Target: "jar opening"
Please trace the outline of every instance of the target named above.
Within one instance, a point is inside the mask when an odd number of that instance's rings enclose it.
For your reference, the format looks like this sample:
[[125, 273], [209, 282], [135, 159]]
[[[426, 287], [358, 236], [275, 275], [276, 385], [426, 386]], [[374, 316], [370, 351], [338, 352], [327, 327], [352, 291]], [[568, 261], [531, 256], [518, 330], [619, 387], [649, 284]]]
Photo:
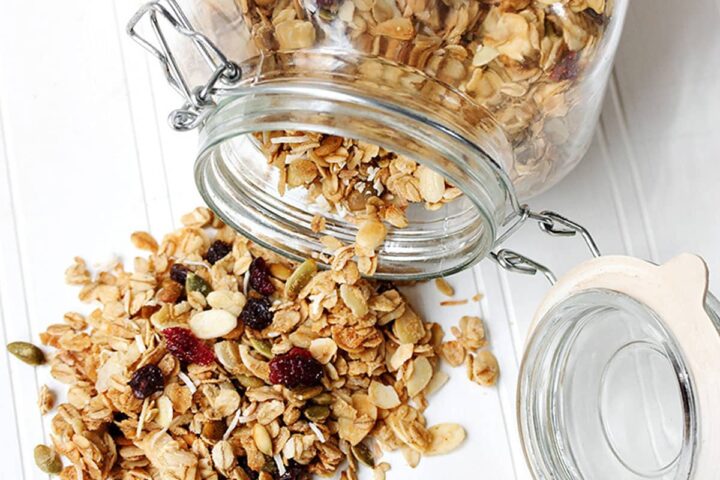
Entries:
[[[356, 227], [343, 212], [330, 212], [321, 202], [311, 201], [307, 191], [300, 187], [278, 194], [278, 171], [269, 164], [253, 135], [258, 132], [279, 131], [302, 131], [323, 133], [367, 142], [412, 159], [440, 173], [447, 181], [461, 190], [464, 195], [434, 211], [427, 210], [419, 203], [408, 210], [409, 227], [391, 229], [378, 253], [379, 263], [375, 277], [391, 279], [418, 279], [450, 274], [463, 269], [488, 253], [509, 210], [510, 186], [495, 160], [509, 154], [509, 150], [500, 131], [486, 112], [463, 112], [450, 122], [446, 108], [440, 108], [435, 102], [454, 98], [452, 90], [411, 70], [414, 81], [428, 82], [427, 100], [417, 98], [417, 84], [406, 92], [384, 87], [382, 79], [358, 81], [357, 71], [349, 75], [343, 67], [369, 69], [368, 65], [407, 70], [377, 59], [348, 59], [332, 54], [303, 54], [293, 51], [243, 68], [256, 72], [251, 85], [242, 85], [224, 93], [227, 97], [207, 120], [201, 134], [201, 152], [196, 163], [196, 180], [203, 198], [227, 223], [265, 246], [291, 258], [319, 257], [326, 250], [319, 238], [330, 235], [349, 245], [354, 241]], [[315, 233], [310, 226], [316, 213], [326, 219], [326, 230]], [[301, 65], [312, 60], [313, 70], [304, 70]]]
[[569, 478], [677, 479], [689, 478], [699, 436], [698, 414], [692, 379], [680, 348], [659, 317], [646, 306], [623, 294], [607, 290], [589, 290], [569, 298], [552, 309], [539, 323], [529, 339], [521, 370], [518, 388], [518, 414], [523, 444], [529, 464], [537, 478]]

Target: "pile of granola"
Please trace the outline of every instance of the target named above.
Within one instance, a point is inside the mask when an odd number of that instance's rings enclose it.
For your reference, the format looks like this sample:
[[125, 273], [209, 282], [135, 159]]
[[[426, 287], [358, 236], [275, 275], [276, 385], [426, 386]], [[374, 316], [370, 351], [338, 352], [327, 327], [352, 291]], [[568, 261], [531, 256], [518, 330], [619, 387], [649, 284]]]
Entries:
[[[66, 480], [120, 478], [157, 479], [299, 479], [342, 472], [342, 479], [356, 479], [360, 462], [373, 469], [380, 479], [391, 466], [381, 462], [382, 451], [401, 450], [409, 464], [416, 467], [422, 456], [449, 453], [465, 440], [465, 430], [458, 424], [427, 425], [423, 414], [431, 397], [449, 378], [440, 368], [440, 357], [453, 365], [467, 364], [469, 378], [484, 386], [496, 383], [498, 364], [489, 350], [481, 319], [464, 316], [452, 331], [457, 340], [445, 341], [440, 325], [422, 320], [393, 285], [362, 278], [350, 246], [335, 253], [331, 270], [320, 271], [311, 259], [298, 266], [252, 243], [221, 223], [208, 209], [200, 208], [182, 218], [185, 226], [157, 243], [148, 233], [137, 232], [131, 237], [136, 246], [150, 252], [147, 258], [135, 258], [133, 271], [125, 271], [120, 262], [94, 276], [79, 257], [66, 273], [68, 283], [81, 286], [80, 300], [101, 305], [86, 316], [71, 312], [41, 335], [42, 343], [56, 349], [49, 360], [53, 377], [68, 385], [67, 402], [59, 405], [52, 421], [53, 448], [73, 464], [63, 468], [51, 449], [39, 445], [35, 457], [40, 467]], [[11, 349], [20, 358], [37, 365], [45, 359], [37, 347], [21, 345]], [[43, 389], [42, 409], [53, 408], [52, 395]]]
[[[329, 48], [368, 55], [354, 71], [344, 73], [356, 76], [357, 83], [378, 81], [404, 89], [417, 89], [417, 95], [437, 104], [437, 108], [460, 109], [456, 103], [469, 101], [488, 109], [503, 128], [514, 150], [514, 163], [504, 165], [524, 195], [539, 188], [553, 171], [566, 169], [562, 162], [576, 161], [577, 135], [578, 115], [593, 112], [573, 112], [583, 88], [594, 88], [586, 82], [577, 81], [585, 69], [591, 66], [612, 14], [612, 3], [605, 0], [468, 0], [446, 1], [414, 0], [236, 0], [230, 8], [223, 0], [214, 0], [200, 16], [210, 16], [217, 34], [225, 37], [228, 50], [241, 59], [272, 52]], [[411, 67], [463, 94], [462, 100], [450, 100], [447, 95], [433, 96], [432, 88], [412, 73], [375, 61], [376, 56], [402, 66]], [[295, 167], [294, 183], [305, 183], [314, 173], [306, 158]], [[267, 144], [269, 157], [279, 150], [291, 151], [293, 140], [284, 144]], [[332, 139], [322, 149], [332, 151], [340, 140]], [[290, 132], [283, 132], [278, 138], [291, 137]], [[247, 35], [252, 42], [236, 40]], [[580, 103], [578, 109], [586, 108], [586, 104]], [[231, 20], [242, 16], [241, 22]]]

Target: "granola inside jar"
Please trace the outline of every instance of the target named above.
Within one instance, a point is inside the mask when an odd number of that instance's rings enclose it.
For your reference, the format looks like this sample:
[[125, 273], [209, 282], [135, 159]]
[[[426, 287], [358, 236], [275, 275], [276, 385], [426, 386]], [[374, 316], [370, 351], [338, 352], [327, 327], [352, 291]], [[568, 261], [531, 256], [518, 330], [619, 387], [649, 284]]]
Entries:
[[[225, 221], [257, 241], [292, 258], [327, 258], [325, 236], [353, 244], [366, 222], [382, 223], [380, 244], [358, 255], [363, 273], [388, 278], [423, 278], [457, 272], [488, 253], [517, 211], [518, 202], [549, 188], [577, 164], [590, 144], [628, 1], [582, 0], [188, 0], [181, 5], [192, 28], [203, 33], [241, 70], [240, 81], [213, 91], [213, 109], [201, 120], [201, 147], [195, 169], [198, 186], [206, 201]], [[209, 72], [186, 38], [171, 39], [190, 85], [205, 84]]]

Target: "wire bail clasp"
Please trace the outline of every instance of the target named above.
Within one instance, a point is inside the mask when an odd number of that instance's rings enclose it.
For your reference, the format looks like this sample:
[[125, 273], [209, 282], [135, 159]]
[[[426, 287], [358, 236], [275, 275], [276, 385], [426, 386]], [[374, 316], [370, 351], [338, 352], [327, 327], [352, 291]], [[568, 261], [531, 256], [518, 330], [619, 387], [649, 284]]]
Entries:
[[[539, 213], [533, 212], [526, 205], [522, 205], [517, 213], [517, 219], [511, 230], [514, 231], [528, 219], [536, 221], [541, 231], [553, 236], [571, 237], [579, 234], [583, 239], [592, 256], [598, 258], [601, 254], [596, 242], [585, 227], [555, 212], [549, 211], [543, 211]], [[502, 249], [491, 253], [493, 260], [506, 270], [516, 273], [534, 275], [539, 272], [543, 274], [551, 284], [555, 284], [557, 279], [554, 273], [546, 266], [512, 250]]]
[[[199, 126], [215, 104], [212, 95], [218, 81], [231, 85], [241, 80], [242, 72], [237, 64], [229, 60], [217, 46], [207, 37], [194, 28], [178, 4], [176, 0], [153, 0], [143, 5], [129, 21], [126, 31], [130, 37], [159, 60], [162, 65], [167, 81], [185, 100], [185, 104], [180, 108], [170, 113], [169, 122], [174, 129], [181, 131], [191, 130]], [[193, 44], [213, 72], [205, 84], [195, 87], [190, 87], [178, 64], [176, 59], [160, 26], [160, 19], [165, 20], [175, 31], [191, 40]], [[137, 32], [136, 28], [142, 19], [147, 16], [157, 41], [157, 46]]]

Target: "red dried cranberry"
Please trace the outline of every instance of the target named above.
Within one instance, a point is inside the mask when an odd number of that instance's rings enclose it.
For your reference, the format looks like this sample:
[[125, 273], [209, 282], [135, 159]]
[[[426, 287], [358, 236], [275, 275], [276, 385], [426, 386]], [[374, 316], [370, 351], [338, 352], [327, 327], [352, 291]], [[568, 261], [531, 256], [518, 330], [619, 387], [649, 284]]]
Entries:
[[263, 295], [270, 295], [275, 292], [275, 288], [270, 279], [270, 273], [264, 259], [260, 257], [253, 259], [249, 270], [250, 276], [249, 284], [252, 288]]
[[273, 322], [273, 312], [271, 312], [271, 301], [264, 297], [262, 298], [250, 298], [243, 309], [240, 316], [241, 321], [249, 328], [256, 330], [262, 330], [268, 327]]
[[167, 348], [169, 352], [181, 361], [187, 363], [195, 363], [201, 365], [210, 365], [215, 359], [213, 351], [203, 342], [196, 337], [191, 330], [179, 327], [172, 327], [162, 331], [167, 343]]
[[170, 278], [174, 281], [184, 286], [186, 281], [187, 276], [190, 271], [185, 265], [177, 263], [172, 265], [170, 272]]
[[554, 67], [550, 75], [551, 79], [558, 82], [568, 80], [572, 80], [576, 78], [579, 72], [579, 54], [576, 52], [566, 52], [560, 59]]
[[269, 362], [270, 372], [270, 382], [275, 385], [281, 384], [290, 389], [300, 387], [310, 387], [318, 385], [323, 377], [323, 367], [312, 355], [309, 351], [298, 347], [295, 347], [285, 354], [276, 356]]
[[317, 0], [317, 4], [320, 8], [324, 9], [329, 10], [333, 9], [336, 5], [336, 0]]
[[135, 397], [139, 399], [144, 399], [150, 396], [155, 392], [162, 391], [164, 387], [164, 377], [160, 368], [153, 364], [148, 364], [135, 371], [129, 383]]
[[233, 247], [229, 244], [220, 240], [215, 240], [211, 245], [206, 253], [205, 258], [210, 264], [214, 264], [229, 254]]

